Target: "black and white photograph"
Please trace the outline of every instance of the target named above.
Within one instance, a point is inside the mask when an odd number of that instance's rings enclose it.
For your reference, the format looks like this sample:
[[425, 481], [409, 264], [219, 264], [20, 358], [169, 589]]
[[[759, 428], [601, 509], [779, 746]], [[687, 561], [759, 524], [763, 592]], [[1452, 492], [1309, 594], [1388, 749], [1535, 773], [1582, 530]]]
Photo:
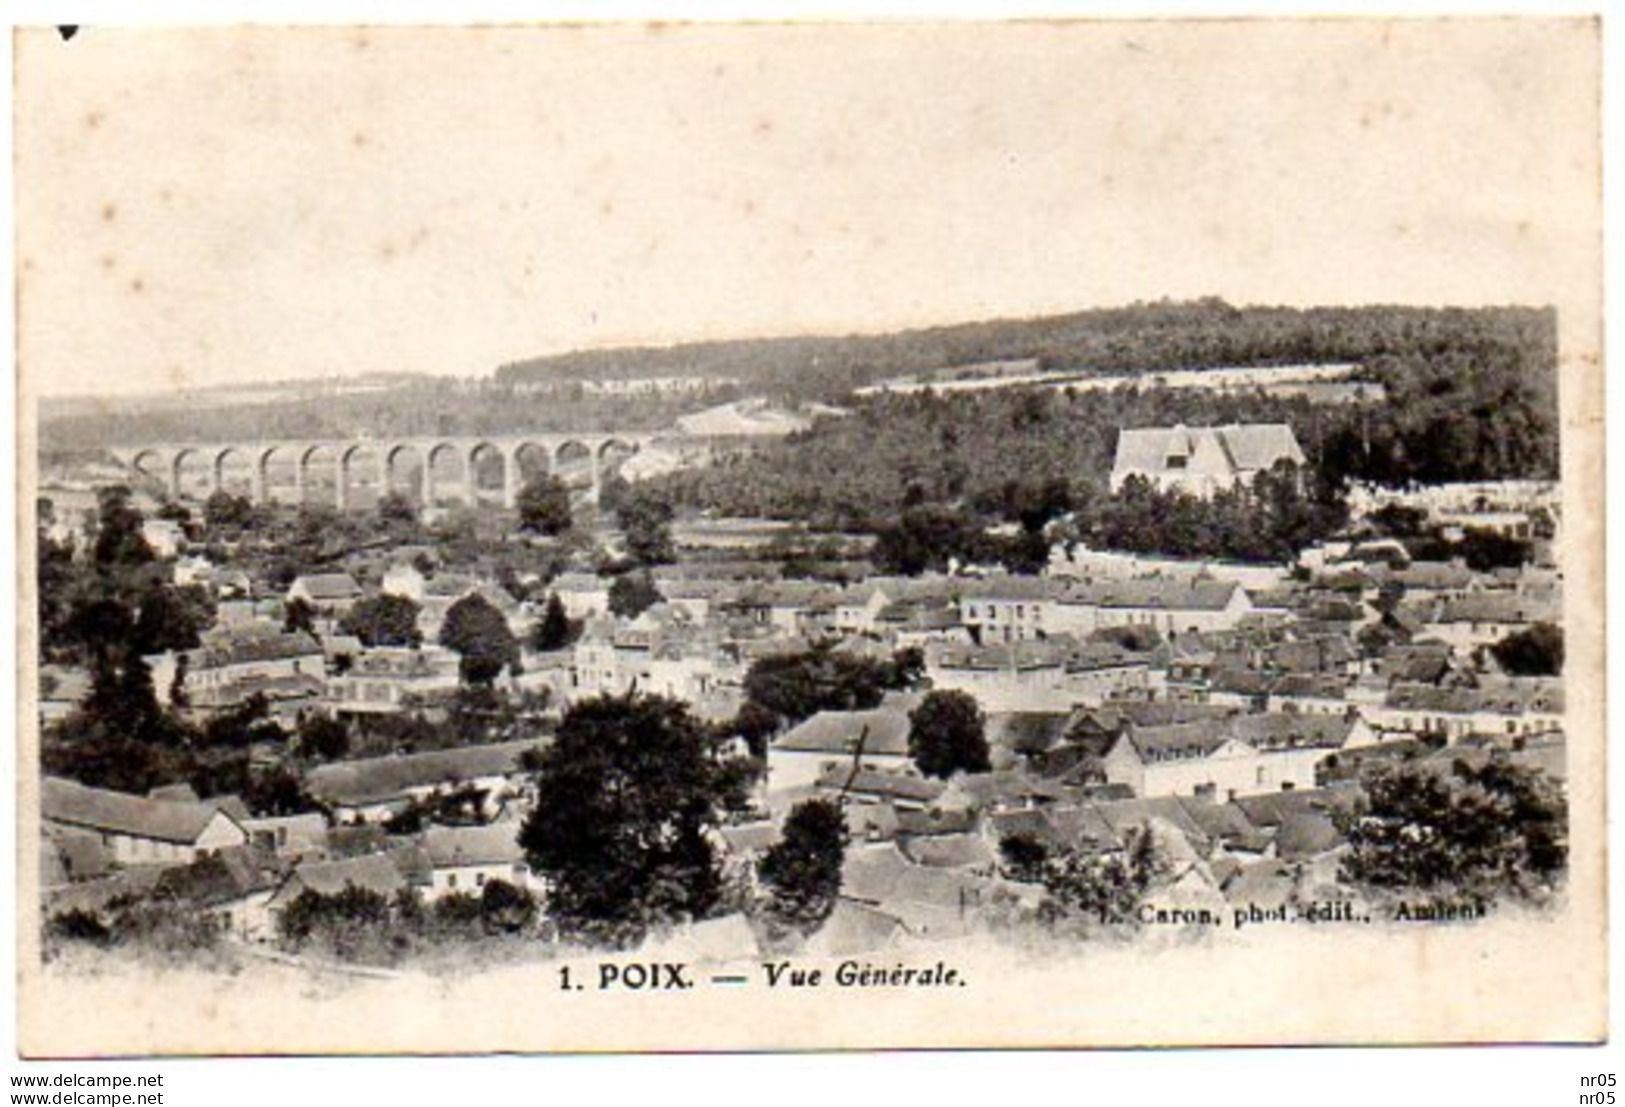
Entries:
[[1594, 18], [19, 27], [13, 36], [19, 470], [18, 1037], [24, 1057], [1597, 1042], [1607, 1038], [1604, 783], [1600, 26]]

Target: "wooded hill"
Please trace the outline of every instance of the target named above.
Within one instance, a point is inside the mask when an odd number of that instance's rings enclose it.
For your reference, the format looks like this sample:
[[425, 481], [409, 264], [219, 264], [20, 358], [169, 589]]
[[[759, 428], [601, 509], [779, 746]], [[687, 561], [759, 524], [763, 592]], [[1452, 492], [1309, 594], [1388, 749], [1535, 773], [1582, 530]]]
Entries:
[[1137, 373], [1208, 367], [1333, 362], [1372, 363], [1384, 358], [1517, 350], [1535, 362], [1554, 356], [1555, 314], [1549, 310], [1515, 307], [1473, 309], [1384, 306], [1294, 308], [1286, 307], [1234, 307], [1215, 297], [1191, 302], [1163, 301], [1034, 318], [996, 320], [904, 331], [890, 334], [755, 339], [585, 351], [524, 360], [500, 367], [494, 377], [499, 384], [611, 377], [691, 376], [737, 378], [744, 388], [792, 398], [837, 399], [852, 389], [899, 375], [992, 361], [1036, 359], [1041, 369], [1063, 372]]

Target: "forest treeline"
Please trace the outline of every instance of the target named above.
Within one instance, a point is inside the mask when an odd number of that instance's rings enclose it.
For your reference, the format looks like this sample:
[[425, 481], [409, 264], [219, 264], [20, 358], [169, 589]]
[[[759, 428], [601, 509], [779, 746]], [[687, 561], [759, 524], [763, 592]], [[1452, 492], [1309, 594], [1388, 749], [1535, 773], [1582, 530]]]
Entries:
[[1556, 418], [1538, 390], [1493, 360], [1466, 362], [1449, 356], [1437, 360], [1411, 357], [1404, 379], [1381, 404], [1325, 406], [1300, 397], [1130, 387], [1085, 393], [1059, 389], [1005, 389], [953, 394], [881, 395], [859, 402], [848, 417], [821, 420], [810, 430], [747, 456], [658, 478], [664, 492], [677, 506], [731, 514], [807, 520], [817, 527], [879, 532], [902, 511], [924, 505], [954, 505], [983, 522], [1030, 523], [1034, 501], [1054, 501], [1060, 485], [1073, 505], [1104, 503], [1120, 428], [1284, 421], [1294, 429], [1324, 500], [1353, 479], [1392, 484], [1507, 478], [1554, 478], [1557, 470]]
[[1530, 371], [1549, 370], [1555, 359], [1555, 314], [1551, 310], [1519, 307], [1435, 308], [1381, 305], [1352, 307], [1235, 307], [1216, 297], [1187, 302], [1162, 301], [1025, 319], [1008, 319], [926, 328], [881, 335], [819, 336], [689, 343], [670, 346], [583, 351], [513, 362], [495, 371], [498, 384], [603, 377], [703, 376], [736, 378], [744, 388], [790, 399], [836, 400], [850, 390], [901, 374], [1001, 360], [1036, 359], [1041, 369], [1065, 372], [1135, 373], [1218, 366], [1258, 366], [1321, 362], [1353, 362], [1380, 380], [1404, 368], [1385, 359], [1511, 356]]

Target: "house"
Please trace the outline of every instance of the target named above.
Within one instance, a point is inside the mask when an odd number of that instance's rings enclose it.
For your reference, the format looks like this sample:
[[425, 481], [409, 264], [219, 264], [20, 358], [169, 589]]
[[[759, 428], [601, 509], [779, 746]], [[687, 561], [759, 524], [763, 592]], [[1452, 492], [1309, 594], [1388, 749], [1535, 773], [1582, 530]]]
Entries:
[[1556, 622], [1562, 617], [1560, 605], [1510, 592], [1497, 591], [1475, 593], [1441, 602], [1424, 626], [1424, 633], [1445, 642], [1462, 651], [1493, 645], [1512, 634], [1528, 629], [1533, 623], [1541, 621]]
[[482, 826], [431, 826], [422, 835], [422, 845], [430, 865], [430, 882], [423, 895], [429, 902], [456, 893], [479, 896], [488, 882], [499, 880], [534, 893], [544, 892], [544, 884], [531, 870], [517, 839], [519, 823], [509, 820]]
[[964, 869], [934, 868], [913, 864], [894, 847], [848, 851], [842, 871], [841, 895], [846, 899], [877, 910], [900, 921], [907, 932], [916, 937], [931, 939], [963, 937], [974, 930], [984, 909], [994, 905], [1001, 891], [1015, 894], [1009, 886]]
[[978, 643], [987, 644], [1026, 641], [1044, 637], [1048, 629], [1051, 602], [1064, 586], [1054, 578], [1010, 575], [996, 575], [967, 583], [959, 595], [960, 620]]
[[978, 645], [941, 644], [926, 650], [925, 672], [934, 690], [962, 691], [974, 697], [986, 713], [1023, 711], [1061, 711], [1072, 707], [1073, 697], [1067, 686], [1067, 645], [1055, 641], [1015, 640], [1006, 644]]
[[1303, 467], [1307, 460], [1290, 427], [1285, 424], [1251, 424], [1214, 427], [1186, 427], [1125, 429], [1120, 432], [1110, 483], [1113, 492], [1118, 492], [1131, 477], [1141, 477], [1161, 491], [1181, 490], [1204, 499], [1239, 482], [1249, 486], [1256, 476], [1284, 460]]
[[180, 523], [172, 519], [150, 518], [142, 521], [142, 536], [148, 546], [159, 559], [174, 558], [186, 542], [186, 535]]
[[1382, 704], [1363, 708], [1373, 726], [1383, 731], [1441, 740], [1451, 745], [1473, 736], [1509, 741], [1534, 737], [1559, 735], [1564, 732], [1565, 698], [1561, 681], [1513, 678], [1480, 688], [1406, 684], [1391, 685]]
[[242, 824], [251, 845], [260, 850], [282, 857], [314, 856], [326, 849], [328, 841], [328, 828], [326, 819], [319, 813], [310, 812], [292, 815], [253, 817], [242, 820]]
[[334, 896], [351, 887], [371, 892], [390, 902], [410, 884], [392, 856], [381, 852], [338, 860], [310, 861], [297, 865], [266, 903], [263, 915], [257, 926], [251, 924], [251, 931], [257, 935], [274, 933], [286, 908], [307, 891], [324, 896]]
[[1071, 704], [1097, 703], [1110, 699], [1148, 696], [1162, 690], [1166, 682], [1163, 668], [1152, 666], [1152, 653], [1130, 651], [1110, 642], [1084, 642], [1065, 653], [1062, 686]]
[[173, 900], [186, 904], [196, 915], [215, 918], [225, 931], [248, 939], [264, 933], [267, 923], [267, 905], [282, 878], [274, 859], [248, 846], [238, 846], [219, 850], [185, 865], [165, 869], [152, 889], [152, 898]]
[[215, 804], [191, 801], [168, 801], [87, 786], [71, 780], [48, 776], [42, 779], [40, 798], [42, 818], [46, 826], [96, 835], [115, 862], [122, 864], [184, 864], [217, 850], [245, 844], [248, 836], [239, 822]]
[[1146, 627], [1168, 636], [1231, 630], [1255, 610], [1246, 589], [1234, 581], [1203, 579], [1144, 578], [1131, 580], [1096, 582], [1071, 582], [1046, 605], [1045, 626], [1050, 633], [1071, 633], [1083, 637], [1107, 627]]
[[276, 624], [258, 622], [214, 627], [202, 634], [198, 648], [149, 656], [145, 659], [151, 669], [153, 686], [163, 704], [209, 713], [237, 707], [257, 693], [276, 703], [306, 704], [315, 700], [325, 689], [325, 655], [317, 639], [302, 631], [286, 631]]
[[797, 725], [773, 742], [768, 751], [768, 787], [777, 790], [816, 782], [831, 764], [848, 770], [856, 764], [873, 771], [913, 769], [908, 749], [909, 714], [912, 704], [905, 700], [870, 710], [850, 711], [821, 711]]
[[700, 578], [671, 577], [657, 580], [656, 587], [666, 603], [680, 610], [695, 624], [703, 624], [711, 619], [713, 611], [725, 606], [739, 586], [732, 581]]
[[293, 581], [286, 594], [286, 601], [290, 603], [296, 600], [301, 600], [323, 615], [331, 618], [340, 614], [362, 596], [362, 590], [353, 577], [346, 573], [303, 574]]
[[839, 593], [833, 586], [814, 581], [786, 580], [753, 584], [745, 587], [730, 601], [730, 606], [745, 622], [770, 629], [781, 636], [796, 636], [819, 630], [823, 621], [833, 625], [833, 613]]
[[465, 790], [483, 793], [481, 807], [487, 817], [495, 818], [509, 800], [522, 796], [529, 772], [525, 767], [526, 753], [537, 748], [535, 741], [518, 741], [462, 747], [411, 754], [334, 762], [315, 767], [306, 776], [306, 788], [313, 797], [328, 805], [339, 823], [383, 822], [417, 802]]
[[454, 690], [458, 685], [458, 658], [454, 652], [438, 647], [415, 649], [403, 647], [376, 647], [360, 653], [345, 671], [328, 677], [325, 686], [325, 703], [329, 711], [338, 717], [390, 714], [405, 710], [415, 698], [430, 696], [437, 692]]
[[421, 569], [408, 562], [396, 561], [385, 570], [380, 583], [380, 593], [408, 599], [420, 603], [425, 593], [427, 578]]
[[608, 614], [609, 581], [593, 574], [567, 572], [556, 577], [551, 584], [551, 592], [558, 597], [568, 619], [584, 619], [594, 616]]
[[851, 806], [884, 805], [900, 818], [904, 812], [922, 812], [940, 798], [946, 789], [944, 782], [919, 776], [901, 767], [883, 771], [867, 768], [856, 768], [849, 762], [831, 762], [824, 765], [815, 785], [818, 792], [843, 799]]
[[967, 643], [971, 641], [970, 631], [961, 620], [959, 604], [946, 598], [941, 600], [905, 600], [889, 604], [874, 617], [874, 631], [894, 649], [923, 646], [936, 641]]
[[1158, 727], [1132, 728], [1115, 740], [1101, 763], [1107, 781], [1128, 785], [1138, 797], [1191, 796], [1219, 800], [1276, 791], [1315, 788], [1317, 767], [1353, 739], [1358, 744], [1370, 744], [1374, 738], [1368, 726], [1357, 719], [1340, 720], [1319, 716], [1241, 716]]

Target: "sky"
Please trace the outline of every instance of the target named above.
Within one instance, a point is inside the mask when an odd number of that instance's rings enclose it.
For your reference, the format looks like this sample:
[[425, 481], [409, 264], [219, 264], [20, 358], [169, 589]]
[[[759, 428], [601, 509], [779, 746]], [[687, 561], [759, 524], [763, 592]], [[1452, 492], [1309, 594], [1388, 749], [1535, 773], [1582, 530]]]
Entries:
[[585, 347], [796, 333], [846, 333], [1215, 294], [1237, 303], [1554, 303], [1582, 316], [1598, 306], [1596, 41], [1591, 23], [1454, 20], [921, 25], [87, 30], [65, 43], [53, 32], [21, 32], [15, 50], [19, 365], [40, 395], [93, 394], [393, 371], [477, 375], [515, 359]]

